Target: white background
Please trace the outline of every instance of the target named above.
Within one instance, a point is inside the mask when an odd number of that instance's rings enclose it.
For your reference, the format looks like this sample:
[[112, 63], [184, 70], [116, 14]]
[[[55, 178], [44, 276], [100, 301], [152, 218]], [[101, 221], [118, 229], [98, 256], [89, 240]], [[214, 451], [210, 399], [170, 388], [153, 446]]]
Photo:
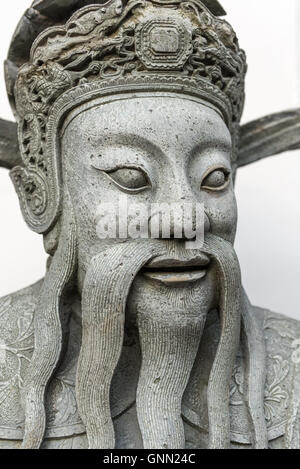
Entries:
[[[237, 196], [239, 208], [239, 227], [236, 245], [242, 268], [243, 282], [250, 299], [253, 303], [300, 319], [300, 248], [299, 244], [300, 220], [300, 152], [295, 152], [267, 160], [240, 170], [237, 182]], [[300, 9], [298, 0], [221, 0], [228, 13], [228, 19], [237, 31], [240, 43], [247, 53], [249, 66], [247, 81], [247, 99], [244, 117], [245, 122], [264, 115], [300, 105], [298, 80], [300, 67], [298, 61], [300, 34], [297, 38], [297, 26], [300, 27]], [[46, 257], [42, 245], [42, 237], [31, 233], [23, 221], [19, 209], [17, 200], [6, 170], [0, 170], [0, 297], [30, 284], [44, 275]], [[11, 0], [1, 9], [0, 24], [0, 62], [4, 61], [13, 31], [24, 10], [30, 6], [30, 0]], [[0, 79], [0, 118], [13, 119], [7, 102], [3, 75]]]

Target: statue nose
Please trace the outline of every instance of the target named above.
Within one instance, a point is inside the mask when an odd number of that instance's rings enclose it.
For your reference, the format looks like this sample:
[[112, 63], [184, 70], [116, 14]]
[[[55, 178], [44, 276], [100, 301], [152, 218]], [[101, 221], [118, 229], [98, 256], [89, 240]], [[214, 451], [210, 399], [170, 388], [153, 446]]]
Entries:
[[167, 207], [168, 217], [160, 216], [165, 214], [163, 210], [151, 215], [151, 220], [156, 226], [156, 232], [159, 232], [159, 237], [163, 239], [180, 239], [191, 240], [202, 232], [204, 237], [206, 232], [210, 231], [210, 222], [203, 203], [201, 201], [193, 191], [189, 183], [186, 179], [181, 177], [177, 182], [176, 187], [170, 192], [165, 192], [162, 196], [162, 200], [159, 201], [158, 205]]
[[184, 198], [183, 200], [172, 202], [164, 202], [151, 216], [151, 227], [156, 226], [155, 231], [159, 233], [159, 238], [166, 239], [187, 239], [191, 240], [201, 232], [204, 236], [206, 232], [210, 231], [210, 221], [203, 204], [195, 201], [187, 200]]
[[[192, 231], [200, 230], [200, 227], [196, 225], [200, 223], [204, 226], [203, 230], [203, 234], [204, 234], [210, 231], [210, 222], [204, 205], [201, 200], [196, 197], [188, 181], [184, 177], [178, 187], [177, 195], [176, 193], [175, 197], [177, 196], [177, 203], [186, 219], [185, 222], [192, 227]], [[176, 239], [176, 235], [180, 228], [180, 223], [182, 223], [180, 216], [172, 218], [171, 229], [171, 237]], [[183, 234], [184, 236], [184, 229]]]
[[175, 239], [180, 237], [180, 233], [182, 233], [182, 237], [185, 238], [186, 233], [192, 231], [196, 233], [196, 231], [201, 231], [200, 223], [203, 227], [203, 233], [205, 234], [210, 231], [210, 223], [209, 218], [205, 210], [204, 204], [188, 203], [182, 203], [177, 205], [182, 210], [178, 210], [178, 213], [175, 212], [170, 221], [170, 237]]

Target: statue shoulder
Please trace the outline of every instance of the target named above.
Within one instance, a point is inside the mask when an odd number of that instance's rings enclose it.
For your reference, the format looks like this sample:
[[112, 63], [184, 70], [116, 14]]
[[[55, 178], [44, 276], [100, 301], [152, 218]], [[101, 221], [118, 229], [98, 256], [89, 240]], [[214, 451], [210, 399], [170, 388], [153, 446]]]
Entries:
[[264, 333], [266, 350], [266, 377], [265, 400], [265, 413], [270, 437], [276, 437], [280, 428], [284, 428], [285, 440], [285, 447], [292, 448], [299, 448], [300, 442], [300, 321], [268, 310], [264, 310], [260, 308], [254, 308], [255, 313], [262, 325]]
[[[21, 392], [34, 349], [34, 318], [37, 301], [43, 281], [41, 281], [29, 287], [0, 299], [0, 448], [19, 447], [24, 433], [24, 410], [21, 403]], [[72, 317], [70, 321], [70, 334], [71, 338], [67, 351], [60, 367], [49, 386], [46, 405], [48, 426], [46, 432], [46, 438], [64, 438], [70, 435], [75, 435], [85, 433], [77, 412], [74, 387], [77, 358], [80, 346], [81, 329], [80, 313], [77, 296], [69, 298], [70, 306], [66, 303], [65, 307], [72, 308]]]
[[42, 280], [28, 287], [8, 295], [4, 297], [0, 298], [0, 345], [2, 342], [2, 355], [4, 348], [4, 343], [8, 344], [11, 340], [15, 345], [19, 336], [24, 336], [25, 330], [23, 329], [31, 328], [32, 325], [37, 298], [39, 292], [42, 284]]
[[0, 438], [17, 438], [19, 432], [18, 427], [22, 418], [22, 410], [20, 402], [20, 390], [33, 352], [34, 344], [34, 314], [37, 295], [40, 289], [42, 281], [14, 293], [8, 295], [0, 299], [0, 409]]
[[[8, 295], [0, 299], [0, 349], [2, 352], [2, 361], [4, 360], [3, 355], [5, 351], [4, 344], [10, 343], [12, 340], [16, 347], [18, 342], [18, 337], [23, 337], [26, 329], [30, 330], [32, 334], [32, 326], [34, 314], [38, 293], [40, 291], [42, 280], [28, 287]], [[1, 356], [0, 358], [0, 364], [1, 362]]]
[[262, 325], [266, 342], [267, 348], [271, 348], [273, 353], [277, 351], [280, 353], [283, 343], [289, 348], [294, 349], [300, 348], [300, 321], [278, 313], [273, 312], [269, 310], [257, 307], [253, 307], [253, 311], [260, 324]]
[[40, 280], [34, 284], [27, 287], [16, 292], [12, 293], [0, 298], [0, 325], [2, 321], [2, 317], [5, 317], [5, 314], [13, 312], [14, 307], [17, 307], [22, 304], [24, 306], [29, 305], [36, 304], [36, 299], [40, 290], [43, 280]]

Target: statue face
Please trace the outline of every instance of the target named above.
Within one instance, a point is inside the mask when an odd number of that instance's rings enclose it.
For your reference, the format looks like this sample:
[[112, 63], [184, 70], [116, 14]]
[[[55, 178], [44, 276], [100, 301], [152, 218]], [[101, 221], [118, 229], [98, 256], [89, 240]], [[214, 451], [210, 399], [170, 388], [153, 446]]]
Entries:
[[[126, 195], [128, 205], [138, 203], [203, 203], [207, 217], [206, 226], [212, 233], [233, 243], [236, 230], [237, 213], [231, 173], [231, 137], [227, 127], [217, 111], [203, 104], [179, 97], [149, 96], [121, 99], [86, 109], [78, 110], [65, 127], [62, 138], [63, 178], [71, 197], [73, 203], [78, 230], [79, 256], [79, 264], [82, 268], [79, 277], [84, 275], [85, 267], [95, 254], [122, 240], [116, 239], [99, 239], [96, 230], [96, 213], [102, 203], [114, 203], [117, 214], [120, 195]], [[161, 243], [177, 242], [160, 239]], [[181, 239], [177, 245], [184, 246]]]
[[[141, 365], [135, 362], [135, 367], [140, 370], [136, 393], [137, 416], [145, 448], [184, 448], [185, 442], [184, 430], [180, 412], [181, 402], [198, 350], [207, 314], [217, 307], [222, 318], [221, 344], [216, 357], [216, 370], [223, 368], [231, 370], [231, 362], [240, 332], [239, 269], [232, 245], [236, 228], [236, 207], [231, 172], [231, 136], [220, 114], [210, 107], [190, 99], [168, 95], [150, 93], [139, 97], [122, 97], [100, 105], [96, 102], [75, 110], [66, 120], [62, 134], [63, 185], [70, 197], [77, 226], [78, 268], [78, 287], [81, 294], [83, 335], [77, 375], [76, 395], [81, 417], [88, 429], [89, 422], [97, 423], [100, 433], [109, 420], [110, 413], [108, 396], [112, 377], [122, 353], [127, 354], [125, 344], [135, 344], [141, 350]], [[176, 228], [177, 218], [173, 216], [169, 238], [162, 236], [158, 239], [111, 239], [100, 239], [97, 232], [97, 216], [100, 206], [109, 203], [114, 214], [118, 214], [120, 195], [127, 196], [128, 213], [133, 204], [181, 203], [185, 211], [185, 204], [203, 203], [206, 214], [205, 229], [211, 233], [206, 237], [203, 249], [187, 249], [186, 240], [178, 237]], [[212, 379], [211, 389], [220, 389], [213, 393], [219, 401], [225, 386], [214, 388], [219, 379], [218, 372]], [[90, 410], [91, 394], [98, 396], [98, 406]], [[113, 425], [110, 425], [110, 442], [103, 447], [114, 447]], [[93, 437], [89, 443], [91, 447], [102, 447]], [[67, 196], [64, 214], [68, 213], [69, 198]], [[93, 386], [86, 386], [87, 380], [93, 380]], [[164, 413], [168, 408], [168, 418]], [[134, 352], [137, 361], [139, 355]], [[153, 421], [149, 423], [149, 414]]]

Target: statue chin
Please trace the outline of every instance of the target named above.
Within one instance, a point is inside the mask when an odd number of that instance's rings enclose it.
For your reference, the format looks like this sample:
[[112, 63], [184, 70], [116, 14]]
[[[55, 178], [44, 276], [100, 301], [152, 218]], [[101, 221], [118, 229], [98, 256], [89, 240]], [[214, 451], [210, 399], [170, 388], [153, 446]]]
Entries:
[[147, 316], [151, 319], [159, 318], [167, 323], [171, 322], [178, 323], [185, 317], [186, 321], [198, 318], [206, 318], [208, 312], [217, 307], [218, 301], [218, 284], [216, 275], [212, 268], [208, 269], [204, 274], [202, 270], [193, 269], [184, 271], [180, 269], [171, 271], [143, 268], [135, 278], [130, 291], [127, 302], [127, 313], [131, 321], [140, 314]]

